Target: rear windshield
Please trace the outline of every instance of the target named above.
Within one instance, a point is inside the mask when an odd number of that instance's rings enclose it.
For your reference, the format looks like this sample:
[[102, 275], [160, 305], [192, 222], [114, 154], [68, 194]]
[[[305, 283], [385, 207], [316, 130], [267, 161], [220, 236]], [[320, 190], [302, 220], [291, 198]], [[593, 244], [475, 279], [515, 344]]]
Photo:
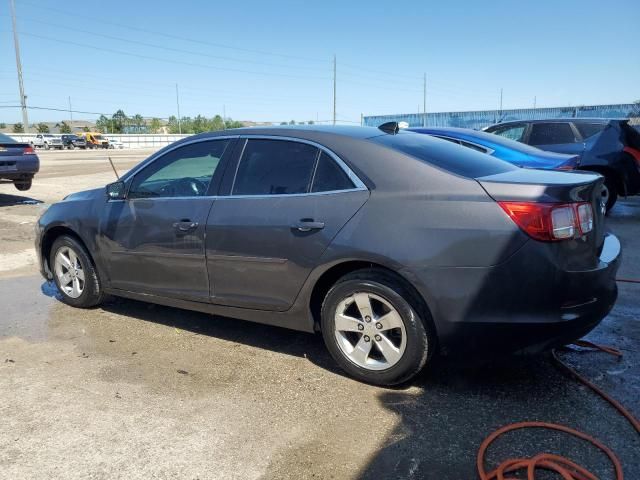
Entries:
[[7, 135], [0, 133], [0, 142], [3, 143], [17, 143], [16, 141]]
[[396, 135], [383, 135], [371, 138], [370, 140], [390, 148], [412, 156], [417, 159], [438, 167], [455, 174], [469, 178], [477, 178], [507, 172], [518, 168], [509, 163], [486, 154], [440, 139], [435, 138], [422, 134], [407, 132], [402, 132]]

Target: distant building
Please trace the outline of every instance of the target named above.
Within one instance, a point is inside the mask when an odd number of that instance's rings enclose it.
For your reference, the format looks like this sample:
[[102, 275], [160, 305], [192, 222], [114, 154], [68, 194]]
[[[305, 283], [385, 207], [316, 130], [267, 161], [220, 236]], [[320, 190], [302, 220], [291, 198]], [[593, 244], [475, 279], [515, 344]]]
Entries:
[[474, 129], [480, 129], [493, 124], [507, 121], [520, 120], [565, 118], [631, 118], [633, 123], [640, 115], [640, 104], [620, 104], [566, 107], [496, 110], [453, 112], [443, 112], [427, 113], [426, 118], [424, 113], [397, 114], [391, 115], [364, 116], [364, 126], [378, 126], [389, 121], [407, 122], [410, 127], [419, 127], [424, 125], [432, 127], [458, 127]]

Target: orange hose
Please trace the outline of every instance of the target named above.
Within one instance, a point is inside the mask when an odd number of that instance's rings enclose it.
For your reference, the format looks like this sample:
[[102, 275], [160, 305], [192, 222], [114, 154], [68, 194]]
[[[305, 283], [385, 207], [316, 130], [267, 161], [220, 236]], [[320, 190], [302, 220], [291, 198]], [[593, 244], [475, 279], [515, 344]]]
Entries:
[[[480, 480], [518, 480], [513, 477], [506, 477], [505, 474], [527, 470], [527, 480], [536, 480], [536, 470], [545, 470], [557, 473], [563, 480], [597, 480], [596, 476], [583, 467], [565, 457], [557, 455], [544, 453], [529, 458], [509, 459], [505, 460], [495, 469], [487, 473], [484, 467], [486, 451], [494, 440], [505, 433], [515, 430], [529, 428], [542, 428], [560, 431], [574, 436], [590, 443], [605, 453], [614, 467], [616, 480], [624, 480], [621, 463], [612, 450], [598, 440], [584, 433], [562, 425], [545, 422], [520, 422], [507, 425], [495, 431], [481, 443], [477, 457], [477, 467]], [[551, 352], [556, 363], [573, 377], [587, 386], [607, 401], [623, 415], [640, 435], [640, 422], [621, 404], [558, 358], [555, 349]], [[581, 340], [573, 343], [578, 346], [596, 349], [621, 358], [622, 353], [614, 348], [597, 345], [587, 341]]]

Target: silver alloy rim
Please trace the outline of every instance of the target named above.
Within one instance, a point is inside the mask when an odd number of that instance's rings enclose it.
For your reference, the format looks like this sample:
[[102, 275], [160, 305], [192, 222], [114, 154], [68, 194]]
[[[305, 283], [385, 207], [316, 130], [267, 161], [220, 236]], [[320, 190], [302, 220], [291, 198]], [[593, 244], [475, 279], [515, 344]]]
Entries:
[[70, 298], [77, 298], [81, 296], [84, 290], [85, 284], [85, 273], [81, 263], [76, 253], [69, 247], [63, 246], [57, 250], [54, 261], [54, 269], [61, 291]]
[[344, 355], [352, 362], [358, 366], [370, 370], [384, 370], [392, 367], [400, 361], [406, 349], [406, 332], [404, 323], [400, 315], [390, 302], [378, 295], [367, 292], [357, 292], [341, 301], [337, 307], [334, 319], [334, 331], [338, 346]]

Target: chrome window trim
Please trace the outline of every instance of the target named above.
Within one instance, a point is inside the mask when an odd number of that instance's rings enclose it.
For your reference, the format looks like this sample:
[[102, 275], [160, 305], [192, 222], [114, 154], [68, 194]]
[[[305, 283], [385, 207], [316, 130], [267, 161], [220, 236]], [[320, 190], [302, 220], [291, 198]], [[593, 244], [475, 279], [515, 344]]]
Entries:
[[[333, 194], [345, 192], [368, 190], [366, 186], [360, 179], [340, 157], [328, 148], [314, 141], [310, 140], [287, 136], [269, 135], [251, 135], [245, 134], [238, 137], [245, 140], [236, 168], [233, 181], [229, 195], [220, 198], [270, 198], [302, 196], [310, 195]], [[309, 192], [293, 194], [269, 194], [247, 195], [234, 195], [233, 192], [239, 167], [242, 160], [247, 143], [250, 139], [265, 140], [276, 140], [296, 142], [311, 145], [330, 156], [340, 167], [347, 175], [350, 180], [354, 184], [354, 188], [321, 192]], [[319, 157], [319, 155], [316, 159], [316, 167]]]

